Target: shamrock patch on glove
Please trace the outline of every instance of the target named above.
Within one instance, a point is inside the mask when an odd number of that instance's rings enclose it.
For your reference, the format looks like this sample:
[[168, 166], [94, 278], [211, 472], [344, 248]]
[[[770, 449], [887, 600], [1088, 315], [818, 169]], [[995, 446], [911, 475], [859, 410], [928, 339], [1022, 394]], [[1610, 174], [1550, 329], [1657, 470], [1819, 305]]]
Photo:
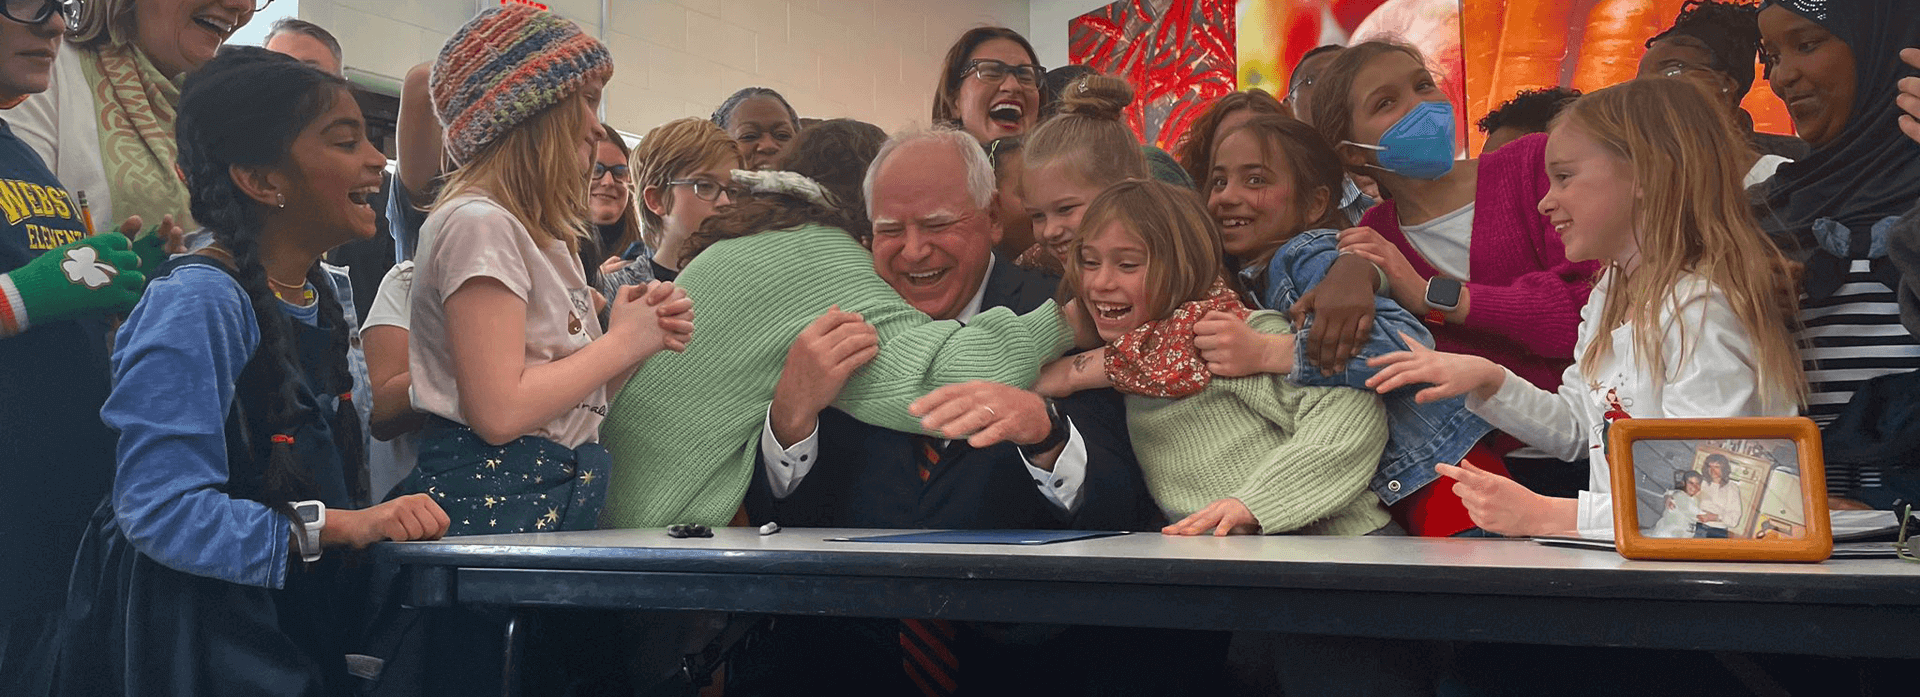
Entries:
[[91, 291], [106, 287], [120, 271], [113, 266], [99, 261], [99, 255], [93, 246], [80, 246], [67, 249], [64, 253], [66, 260], [59, 265], [71, 283], [82, 285]]

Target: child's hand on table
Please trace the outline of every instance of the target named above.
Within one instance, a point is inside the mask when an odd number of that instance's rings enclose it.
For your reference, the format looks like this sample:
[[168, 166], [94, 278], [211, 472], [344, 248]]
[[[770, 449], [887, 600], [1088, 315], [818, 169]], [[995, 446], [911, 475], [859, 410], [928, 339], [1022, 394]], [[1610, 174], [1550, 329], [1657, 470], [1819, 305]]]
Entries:
[[1214, 502], [1201, 510], [1161, 530], [1166, 535], [1194, 536], [1206, 534], [1210, 529], [1215, 536], [1225, 536], [1235, 534], [1259, 534], [1261, 527], [1259, 522], [1238, 498], [1225, 498]]

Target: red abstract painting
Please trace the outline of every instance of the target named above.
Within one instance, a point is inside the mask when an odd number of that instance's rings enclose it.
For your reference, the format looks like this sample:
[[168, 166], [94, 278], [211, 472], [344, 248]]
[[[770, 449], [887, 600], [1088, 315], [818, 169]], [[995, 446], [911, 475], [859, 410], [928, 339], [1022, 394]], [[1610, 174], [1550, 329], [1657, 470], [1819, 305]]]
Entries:
[[1185, 134], [1191, 121], [1214, 99], [1235, 90], [1236, 83], [1235, 0], [1122, 0], [1081, 16], [1070, 22], [1070, 60], [1125, 79], [1135, 88], [1135, 100], [1127, 112], [1128, 123], [1146, 142], [1170, 151]]

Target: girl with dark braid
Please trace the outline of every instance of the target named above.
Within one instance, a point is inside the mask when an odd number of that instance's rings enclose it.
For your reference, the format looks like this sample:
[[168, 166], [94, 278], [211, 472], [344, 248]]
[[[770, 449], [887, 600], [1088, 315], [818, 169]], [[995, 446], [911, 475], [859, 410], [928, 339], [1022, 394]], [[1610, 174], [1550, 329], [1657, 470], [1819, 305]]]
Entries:
[[58, 693], [79, 695], [174, 694], [343, 695], [349, 690], [340, 610], [348, 608], [340, 547], [359, 549], [377, 540], [437, 539], [449, 520], [429, 496], [410, 496], [358, 511], [345, 506], [366, 496], [361, 434], [348, 393], [347, 328], [319, 257], [333, 246], [374, 234], [374, 215], [366, 200], [378, 189], [384, 158], [366, 139], [366, 126], [345, 82], [286, 57], [256, 49], [224, 53], [186, 82], [176, 128], [194, 218], [212, 231], [213, 245], [165, 264], [117, 336], [112, 359], [114, 387], [100, 415], [120, 435], [113, 491], [94, 515], [76, 561]]

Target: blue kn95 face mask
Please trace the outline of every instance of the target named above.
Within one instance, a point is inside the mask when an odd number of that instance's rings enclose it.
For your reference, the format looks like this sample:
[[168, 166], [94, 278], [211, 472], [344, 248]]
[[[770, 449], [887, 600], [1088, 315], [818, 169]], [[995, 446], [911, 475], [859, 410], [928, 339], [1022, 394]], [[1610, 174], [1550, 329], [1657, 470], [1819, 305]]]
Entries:
[[1445, 101], [1429, 101], [1419, 103], [1383, 134], [1377, 146], [1349, 141], [1341, 143], [1378, 152], [1378, 168], [1408, 177], [1426, 180], [1436, 179], [1449, 173], [1454, 166], [1455, 120], [1452, 103]]

